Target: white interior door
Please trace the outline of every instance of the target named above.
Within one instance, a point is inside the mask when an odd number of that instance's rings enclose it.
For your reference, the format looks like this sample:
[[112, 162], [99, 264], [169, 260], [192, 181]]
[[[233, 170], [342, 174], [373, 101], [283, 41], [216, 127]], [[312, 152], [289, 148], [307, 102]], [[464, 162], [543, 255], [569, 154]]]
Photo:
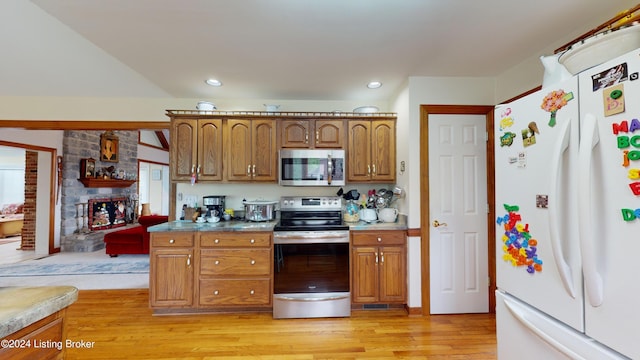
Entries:
[[428, 119], [429, 141], [429, 174], [430, 240], [429, 244], [430, 262], [430, 314], [459, 313], [481, 313], [488, 312], [488, 268], [486, 168], [486, 115], [431, 114]]

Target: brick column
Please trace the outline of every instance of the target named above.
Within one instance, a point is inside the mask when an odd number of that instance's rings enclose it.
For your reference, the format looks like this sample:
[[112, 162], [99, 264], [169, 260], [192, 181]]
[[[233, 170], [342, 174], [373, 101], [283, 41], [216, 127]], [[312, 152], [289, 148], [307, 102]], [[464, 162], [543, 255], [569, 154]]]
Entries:
[[37, 179], [38, 153], [33, 151], [25, 151], [25, 176], [24, 199], [24, 207], [23, 211], [24, 215], [20, 250], [35, 250], [35, 225], [37, 190]]

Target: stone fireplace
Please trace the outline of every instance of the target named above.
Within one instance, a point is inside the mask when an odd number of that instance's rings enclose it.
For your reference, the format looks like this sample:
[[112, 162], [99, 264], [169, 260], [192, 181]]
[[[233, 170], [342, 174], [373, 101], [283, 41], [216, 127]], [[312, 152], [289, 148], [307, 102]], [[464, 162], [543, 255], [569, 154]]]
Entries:
[[[94, 251], [104, 248], [103, 238], [105, 233], [117, 230], [117, 226], [127, 226], [126, 221], [115, 226], [100, 225], [88, 230], [94, 222], [92, 216], [93, 211], [91, 204], [99, 203], [101, 207], [105, 200], [125, 201], [125, 208], [137, 195], [137, 182], [128, 187], [111, 187], [107, 184], [103, 187], [86, 187], [80, 180], [80, 165], [81, 159], [90, 158], [96, 159], [96, 171], [113, 166], [119, 171], [138, 176], [138, 158], [137, 153], [138, 131], [113, 131], [119, 138], [119, 149], [118, 162], [101, 162], [100, 157], [100, 150], [101, 136], [105, 131], [87, 131], [65, 130], [63, 141], [63, 174], [61, 200], [61, 251], [80, 252], [87, 252]], [[130, 215], [138, 211], [131, 206]], [[83, 214], [79, 215], [79, 205], [82, 209]], [[78, 221], [78, 217], [83, 217], [83, 222]], [[116, 220], [114, 215], [112, 223]], [[133, 218], [129, 215], [129, 221]]]

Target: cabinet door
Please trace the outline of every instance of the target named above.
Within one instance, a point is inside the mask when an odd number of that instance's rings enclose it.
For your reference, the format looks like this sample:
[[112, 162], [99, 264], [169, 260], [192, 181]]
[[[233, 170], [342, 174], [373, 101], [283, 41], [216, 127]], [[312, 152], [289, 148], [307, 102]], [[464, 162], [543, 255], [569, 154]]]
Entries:
[[193, 250], [190, 248], [168, 248], [166, 249], [155, 249], [151, 251], [150, 276], [150, 305], [155, 308], [162, 307], [170, 308], [173, 307], [188, 307], [193, 305], [193, 295], [194, 291], [193, 284], [194, 277]]
[[224, 131], [224, 140], [226, 152], [225, 160], [226, 158], [227, 180], [249, 180], [251, 173], [252, 156], [251, 141], [251, 120], [228, 119]]
[[365, 303], [376, 302], [378, 299], [378, 255], [376, 247], [353, 247], [352, 252], [352, 282], [351, 286], [352, 290], [352, 301], [355, 303]]
[[395, 182], [395, 176], [395, 121], [383, 120], [374, 120], [371, 127], [372, 131], [371, 144], [372, 180], [382, 182]]
[[315, 148], [338, 148], [340, 149], [344, 147], [344, 124], [343, 120], [327, 120], [321, 119], [315, 121], [315, 135]]
[[192, 172], [194, 172], [197, 164], [197, 119], [176, 119], [171, 122], [170, 134], [171, 140], [170, 157], [171, 179], [177, 181], [190, 180]]
[[404, 247], [380, 247], [379, 252], [380, 290], [379, 302], [393, 302], [406, 303], [406, 252]]
[[371, 177], [371, 141], [370, 121], [353, 120], [355, 121], [349, 121], [348, 130], [348, 176], [347, 180], [356, 182], [361, 181], [369, 181]]
[[310, 141], [311, 121], [309, 120], [282, 120], [279, 125], [280, 126], [281, 146], [283, 148], [308, 148], [312, 145]]
[[276, 124], [274, 120], [266, 119], [264, 120], [252, 120], [252, 163], [251, 176], [254, 181], [277, 181], [277, 143]]
[[222, 180], [223, 140], [222, 119], [201, 119], [198, 123], [198, 159], [197, 172], [198, 180]]

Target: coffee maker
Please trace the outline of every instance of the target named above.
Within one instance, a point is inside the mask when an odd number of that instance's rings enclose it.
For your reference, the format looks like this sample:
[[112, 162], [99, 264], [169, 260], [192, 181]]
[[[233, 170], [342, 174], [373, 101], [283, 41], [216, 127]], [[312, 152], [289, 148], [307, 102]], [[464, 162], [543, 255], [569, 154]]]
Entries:
[[203, 204], [207, 210], [205, 216], [209, 216], [213, 217], [214, 216], [222, 218], [225, 208], [225, 195], [217, 195], [215, 196], [203, 196]]

